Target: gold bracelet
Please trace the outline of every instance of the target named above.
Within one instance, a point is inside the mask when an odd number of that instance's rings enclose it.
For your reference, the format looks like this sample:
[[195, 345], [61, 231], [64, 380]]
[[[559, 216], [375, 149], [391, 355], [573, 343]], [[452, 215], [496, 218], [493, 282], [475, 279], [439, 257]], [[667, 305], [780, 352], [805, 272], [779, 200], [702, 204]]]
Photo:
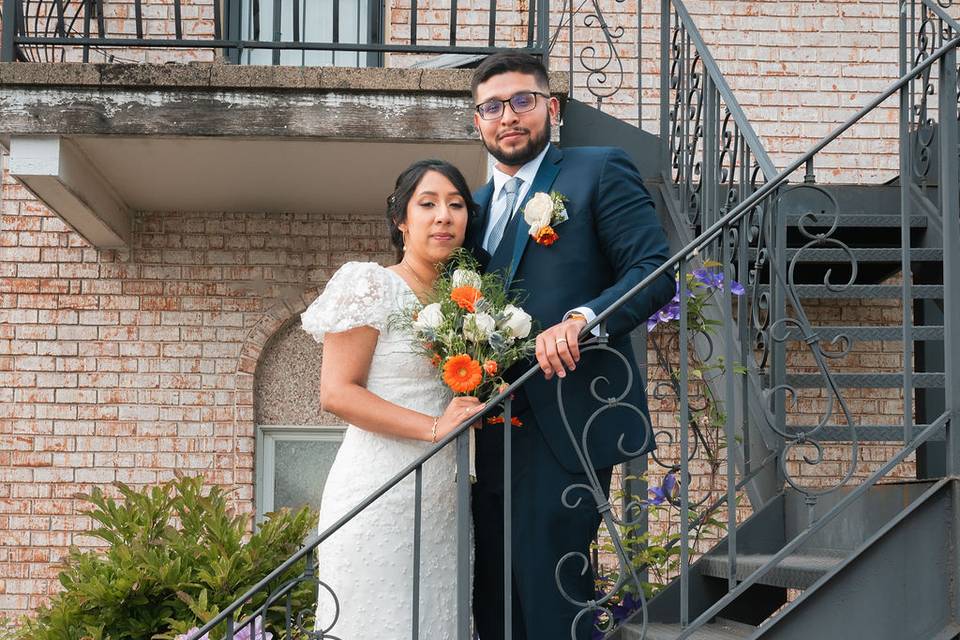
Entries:
[[436, 443], [437, 439], [437, 434], [438, 424], [440, 420], [440, 416], [434, 417], [431, 433], [431, 443]]

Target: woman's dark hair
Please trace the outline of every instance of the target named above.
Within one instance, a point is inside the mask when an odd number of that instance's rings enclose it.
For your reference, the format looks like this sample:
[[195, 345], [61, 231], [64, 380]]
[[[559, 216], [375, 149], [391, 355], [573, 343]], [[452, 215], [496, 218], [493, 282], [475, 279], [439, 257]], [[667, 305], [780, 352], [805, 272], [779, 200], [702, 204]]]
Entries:
[[408, 205], [424, 175], [430, 171], [435, 171], [448, 179], [464, 200], [468, 215], [468, 229], [475, 216], [476, 207], [466, 180], [460, 170], [448, 162], [436, 159], [428, 159], [415, 162], [403, 171], [397, 178], [394, 190], [387, 199], [386, 217], [391, 241], [397, 251], [398, 262], [402, 257], [403, 236], [398, 226], [406, 221]]

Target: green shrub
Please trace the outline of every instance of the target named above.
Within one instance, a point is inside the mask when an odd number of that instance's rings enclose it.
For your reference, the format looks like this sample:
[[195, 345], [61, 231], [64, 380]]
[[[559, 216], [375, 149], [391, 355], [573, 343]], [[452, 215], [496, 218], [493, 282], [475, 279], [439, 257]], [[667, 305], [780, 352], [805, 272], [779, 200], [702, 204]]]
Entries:
[[[116, 483], [123, 500], [110, 499], [98, 489], [83, 498], [93, 505], [87, 513], [96, 525], [89, 534], [106, 542], [109, 548], [98, 551], [71, 550], [58, 577], [64, 589], [32, 619], [23, 618], [17, 637], [33, 640], [122, 640], [171, 639], [193, 627], [201, 626], [293, 554], [316, 523], [316, 516], [306, 507], [294, 514], [286, 510], [276, 512], [245, 542], [249, 516], [233, 514], [227, 504], [228, 493], [216, 486], [205, 492], [202, 478], [179, 477], [160, 486], [137, 491], [121, 483]], [[294, 592], [293, 611], [310, 610], [315, 606], [313, 586], [302, 583]], [[243, 611], [248, 613], [265, 602], [266, 592], [246, 604]], [[272, 587], [302, 572], [300, 563]], [[281, 618], [277, 612], [267, 622], [276, 625]]]

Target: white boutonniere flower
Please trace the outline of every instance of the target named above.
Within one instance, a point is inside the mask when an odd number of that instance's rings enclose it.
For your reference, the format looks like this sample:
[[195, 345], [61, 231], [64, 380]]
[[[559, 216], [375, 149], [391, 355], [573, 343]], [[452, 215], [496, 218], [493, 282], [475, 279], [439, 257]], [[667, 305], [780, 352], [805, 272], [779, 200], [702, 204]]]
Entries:
[[548, 194], [544, 192], [538, 192], [528, 201], [523, 210], [524, 219], [529, 226], [529, 233], [538, 244], [549, 246], [558, 240], [559, 236], [556, 232], [555, 227], [569, 218], [564, 204], [566, 197], [555, 191]]

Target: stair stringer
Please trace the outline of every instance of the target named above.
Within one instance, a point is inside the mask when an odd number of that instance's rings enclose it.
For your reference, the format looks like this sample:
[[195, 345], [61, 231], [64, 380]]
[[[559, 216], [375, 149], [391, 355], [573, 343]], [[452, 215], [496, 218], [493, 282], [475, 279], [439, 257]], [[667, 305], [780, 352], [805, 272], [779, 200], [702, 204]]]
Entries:
[[813, 638], [820, 640], [846, 640], [855, 637], [877, 640], [928, 640], [932, 638], [952, 638], [960, 632], [957, 619], [958, 537], [958, 509], [960, 505], [960, 479], [953, 477], [939, 481], [906, 507], [858, 548], [751, 636], [751, 640], [797, 640]]

